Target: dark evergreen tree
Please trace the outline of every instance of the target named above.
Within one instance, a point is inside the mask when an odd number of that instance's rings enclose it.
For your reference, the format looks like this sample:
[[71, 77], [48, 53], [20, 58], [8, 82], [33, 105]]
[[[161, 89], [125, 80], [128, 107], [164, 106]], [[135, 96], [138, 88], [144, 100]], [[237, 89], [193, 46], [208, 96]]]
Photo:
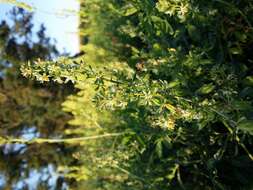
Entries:
[[[29, 61], [33, 61], [39, 58], [48, 60], [60, 55], [49, 36], [48, 38], [45, 32], [46, 28], [42, 24], [35, 36], [32, 21], [33, 15], [20, 8], [14, 8], [10, 13], [10, 21], [1, 21], [0, 26], [0, 136], [3, 138], [23, 138], [30, 139], [36, 137], [52, 138], [64, 136], [64, 131], [68, 126], [67, 122], [71, 116], [61, 111], [61, 104], [64, 99], [73, 89], [69, 83], [62, 86], [51, 83], [45, 85], [25, 79], [20, 73], [20, 67], [22, 63]], [[54, 171], [58, 165], [70, 164], [74, 147], [68, 148], [63, 145], [41, 144], [31, 144], [27, 145], [23, 144], [8, 144], [0, 147], [0, 175], [3, 179], [4, 183], [0, 185], [0, 189], [28, 189], [29, 184], [29, 180], [34, 180], [35, 189], [54, 189], [56, 185], [58, 189], [64, 189], [64, 181], [60, 183], [55, 181], [63, 180], [62, 176], [53, 178]], [[39, 178], [36, 183], [36, 178]]]

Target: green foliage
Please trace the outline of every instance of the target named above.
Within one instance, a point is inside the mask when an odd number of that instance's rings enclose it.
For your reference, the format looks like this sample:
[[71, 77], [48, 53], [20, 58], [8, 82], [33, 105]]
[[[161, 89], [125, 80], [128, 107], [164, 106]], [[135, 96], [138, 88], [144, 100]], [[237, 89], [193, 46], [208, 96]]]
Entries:
[[[80, 91], [72, 97], [72, 102], [68, 102], [65, 109], [72, 112], [77, 121], [83, 121], [91, 108], [98, 116], [94, 130], [83, 128], [83, 134], [96, 134], [102, 131], [111, 132], [122, 132], [126, 134], [113, 140], [103, 140], [93, 143], [84, 143], [85, 149], [78, 157], [90, 171], [81, 182], [91, 189], [201, 189], [252, 189], [253, 164], [252, 159], [252, 130], [253, 126], [252, 67], [253, 58], [251, 52], [253, 45], [253, 4], [249, 1], [227, 1], [217, 0], [211, 1], [183, 0], [131, 0], [127, 1], [113, 0], [87, 0], [82, 3], [80, 14], [81, 22], [81, 29], [80, 36], [85, 40], [82, 49], [86, 53], [83, 57], [76, 59], [60, 59], [55, 62], [37, 60], [34, 64], [29, 63], [21, 68], [24, 75], [42, 81], [52, 80], [59, 81], [72, 81]], [[80, 176], [84, 170], [80, 169], [76, 175]], [[108, 118], [109, 122], [104, 117]]]

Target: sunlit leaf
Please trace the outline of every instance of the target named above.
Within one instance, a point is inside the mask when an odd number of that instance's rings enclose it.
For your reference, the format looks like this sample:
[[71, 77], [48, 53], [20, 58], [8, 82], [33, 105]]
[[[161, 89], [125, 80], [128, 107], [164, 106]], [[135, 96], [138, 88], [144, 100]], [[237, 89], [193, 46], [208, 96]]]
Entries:
[[138, 11], [134, 6], [130, 6], [132, 7], [128, 7], [125, 11], [124, 14], [125, 16], [129, 16], [134, 14]]
[[248, 132], [253, 135], [253, 120], [244, 120], [246, 121], [242, 121], [238, 123], [238, 128], [242, 130], [243, 131]]
[[197, 90], [198, 93], [201, 94], [208, 94], [212, 92], [215, 88], [215, 86], [214, 85], [210, 83], [211, 84], [206, 84], [202, 86], [202, 87]]

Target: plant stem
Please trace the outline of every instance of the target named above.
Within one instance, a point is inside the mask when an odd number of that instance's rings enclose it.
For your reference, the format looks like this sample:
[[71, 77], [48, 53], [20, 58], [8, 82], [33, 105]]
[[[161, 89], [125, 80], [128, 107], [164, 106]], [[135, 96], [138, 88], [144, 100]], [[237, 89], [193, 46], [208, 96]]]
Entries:
[[58, 139], [54, 139], [38, 138], [30, 140], [22, 139], [23, 138], [17, 139], [11, 139], [13, 138], [7, 139], [6, 143], [20, 143], [25, 144], [42, 143], [64, 143], [71, 144], [80, 143], [84, 141], [91, 140], [99, 139], [104, 138], [118, 136], [124, 135], [126, 133], [111, 133], [107, 134], [93, 136], [83, 137], [72, 138]]

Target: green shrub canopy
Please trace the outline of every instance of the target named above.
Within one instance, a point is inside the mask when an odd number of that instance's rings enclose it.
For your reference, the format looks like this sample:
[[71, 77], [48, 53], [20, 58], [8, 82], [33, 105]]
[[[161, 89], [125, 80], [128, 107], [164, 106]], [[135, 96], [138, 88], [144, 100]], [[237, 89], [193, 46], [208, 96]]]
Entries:
[[124, 135], [85, 144], [88, 148], [78, 158], [87, 164], [76, 174], [87, 188], [96, 189], [174, 189], [207, 189], [252, 189], [253, 167], [252, 159], [253, 111], [252, 105], [253, 91], [253, 27], [253, 2], [246, 0], [131, 0], [127, 1], [117, 0], [84, 0], [81, 6], [80, 15], [80, 35], [83, 40], [82, 49], [86, 55], [74, 59], [62, 58], [55, 62], [39, 61], [23, 66], [22, 71], [24, 75], [43, 82], [49, 79], [60, 82], [72, 81], [80, 91], [71, 97], [64, 103], [64, 110], [72, 112], [75, 117], [72, 123], [84, 126], [83, 134], [91, 134], [120, 132]]

